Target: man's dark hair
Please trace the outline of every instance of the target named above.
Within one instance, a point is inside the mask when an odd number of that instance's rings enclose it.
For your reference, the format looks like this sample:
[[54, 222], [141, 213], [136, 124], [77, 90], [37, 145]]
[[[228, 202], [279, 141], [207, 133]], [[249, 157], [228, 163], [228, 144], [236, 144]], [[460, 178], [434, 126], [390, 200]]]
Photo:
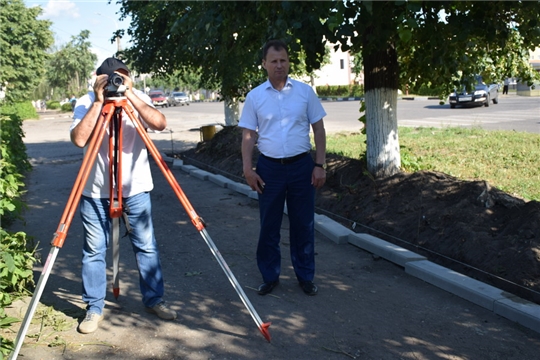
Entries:
[[267, 59], [266, 58], [269, 48], [273, 48], [277, 51], [284, 49], [288, 56], [288, 52], [287, 45], [281, 40], [270, 40], [264, 45], [263, 50], [263, 59]]

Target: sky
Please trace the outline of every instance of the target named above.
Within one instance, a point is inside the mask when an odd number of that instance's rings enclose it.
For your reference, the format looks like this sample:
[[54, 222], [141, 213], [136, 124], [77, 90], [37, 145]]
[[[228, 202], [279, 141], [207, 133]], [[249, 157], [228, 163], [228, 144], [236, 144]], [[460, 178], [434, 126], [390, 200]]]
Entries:
[[[26, 7], [41, 6], [43, 10], [42, 15], [37, 19], [45, 19], [52, 22], [50, 29], [54, 34], [55, 46], [59, 48], [71, 41], [72, 37], [79, 35], [82, 30], [90, 30], [90, 35], [89, 40], [92, 44], [91, 49], [98, 57], [96, 68], [108, 57], [111, 57], [117, 50], [117, 46], [116, 42], [111, 44], [110, 39], [117, 28], [120, 29], [128, 29], [130, 21], [128, 20], [119, 21], [119, 14], [120, 6], [116, 4], [115, 0], [108, 4], [108, 0], [24, 0]], [[127, 38], [121, 38], [120, 47], [125, 48], [129, 46]]]

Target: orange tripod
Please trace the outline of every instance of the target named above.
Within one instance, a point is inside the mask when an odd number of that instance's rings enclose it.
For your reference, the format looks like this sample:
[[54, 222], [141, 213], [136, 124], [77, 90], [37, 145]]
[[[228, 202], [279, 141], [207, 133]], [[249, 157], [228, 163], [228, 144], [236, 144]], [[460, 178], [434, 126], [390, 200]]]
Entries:
[[[252, 305], [207, 232], [203, 220], [195, 211], [154, 144], [151, 140], [125, 97], [113, 97], [106, 100], [96, 125], [81, 166], [59, 224], [51, 243], [52, 247], [48, 256], [24, 319], [16, 338], [14, 351], [11, 356], [12, 360], [16, 359], [21, 348], [27, 331], [40, 299], [56, 258], [59, 250], [63, 245], [76, 210], [85, 185], [98, 153], [104, 136], [108, 127], [118, 135], [114, 144], [111, 136], [109, 142], [109, 152], [111, 159], [115, 158], [117, 161], [110, 161], [109, 171], [111, 204], [110, 213], [113, 223], [122, 215], [121, 169], [118, 165], [121, 161], [122, 113], [127, 114], [151, 154], [184, 208], [194, 225], [198, 230], [223, 270], [265, 338], [270, 342], [270, 335], [268, 331], [269, 323], [263, 323], [261, 319]], [[116, 262], [113, 277], [113, 292], [116, 298], [119, 292]], [[115, 247], [113, 238], [113, 258], [117, 256]], [[113, 188], [114, 181], [117, 185], [116, 192]]]

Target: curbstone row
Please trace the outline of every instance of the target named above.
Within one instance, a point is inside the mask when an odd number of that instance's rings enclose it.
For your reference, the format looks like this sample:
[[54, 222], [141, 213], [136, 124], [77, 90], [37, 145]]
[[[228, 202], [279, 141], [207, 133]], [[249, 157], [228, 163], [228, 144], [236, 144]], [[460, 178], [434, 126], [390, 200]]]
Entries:
[[[540, 333], [540, 305], [533, 303], [464, 275], [441, 266], [429, 261], [423, 256], [368, 234], [357, 233], [323, 215], [315, 214], [315, 230], [337, 244], [350, 244], [387, 260], [404, 268], [406, 273], [493, 312], [500, 316]], [[221, 187], [227, 188], [247, 196], [252, 199], [258, 200], [257, 192], [252, 190], [248, 185], [233, 181], [221, 175], [216, 175], [199, 169], [191, 165], [184, 165], [182, 160], [175, 159], [164, 156], [164, 160], [172, 165], [173, 169], [180, 169], [197, 178], [210, 181]], [[286, 205], [283, 213], [288, 214]]]

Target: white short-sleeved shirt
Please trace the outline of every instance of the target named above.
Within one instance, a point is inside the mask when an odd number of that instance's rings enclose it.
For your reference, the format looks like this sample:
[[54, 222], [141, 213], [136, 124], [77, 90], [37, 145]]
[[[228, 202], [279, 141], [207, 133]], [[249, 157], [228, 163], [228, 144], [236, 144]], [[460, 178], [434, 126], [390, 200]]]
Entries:
[[[124, 110], [122, 117], [123, 136], [122, 141], [122, 197], [129, 197], [144, 192], [153, 190], [153, 183], [148, 160], [148, 152], [143, 142], [131, 120]], [[107, 129], [105, 134], [95, 162], [83, 191], [84, 196], [95, 198], [109, 198], [109, 130]], [[70, 132], [79, 123], [88, 111], [95, 99], [95, 92], [90, 92], [78, 100], [74, 110], [73, 121], [70, 128]], [[153, 107], [151, 100], [148, 96], [141, 91], [134, 90], [135, 94], [149, 105]], [[87, 148], [86, 146], [83, 151], [86, 155]], [[141, 119], [143, 126], [147, 125]], [[136, 110], [134, 115], [138, 116]]]
[[304, 83], [288, 78], [285, 87], [280, 91], [275, 90], [268, 80], [248, 93], [242, 112], [238, 126], [251, 130], [258, 131], [258, 148], [261, 153], [271, 158], [284, 158], [294, 156], [310, 150], [311, 146], [309, 135], [310, 131], [310, 125], [323, 119], [326, 114], [318, 98], [311, 87]]

